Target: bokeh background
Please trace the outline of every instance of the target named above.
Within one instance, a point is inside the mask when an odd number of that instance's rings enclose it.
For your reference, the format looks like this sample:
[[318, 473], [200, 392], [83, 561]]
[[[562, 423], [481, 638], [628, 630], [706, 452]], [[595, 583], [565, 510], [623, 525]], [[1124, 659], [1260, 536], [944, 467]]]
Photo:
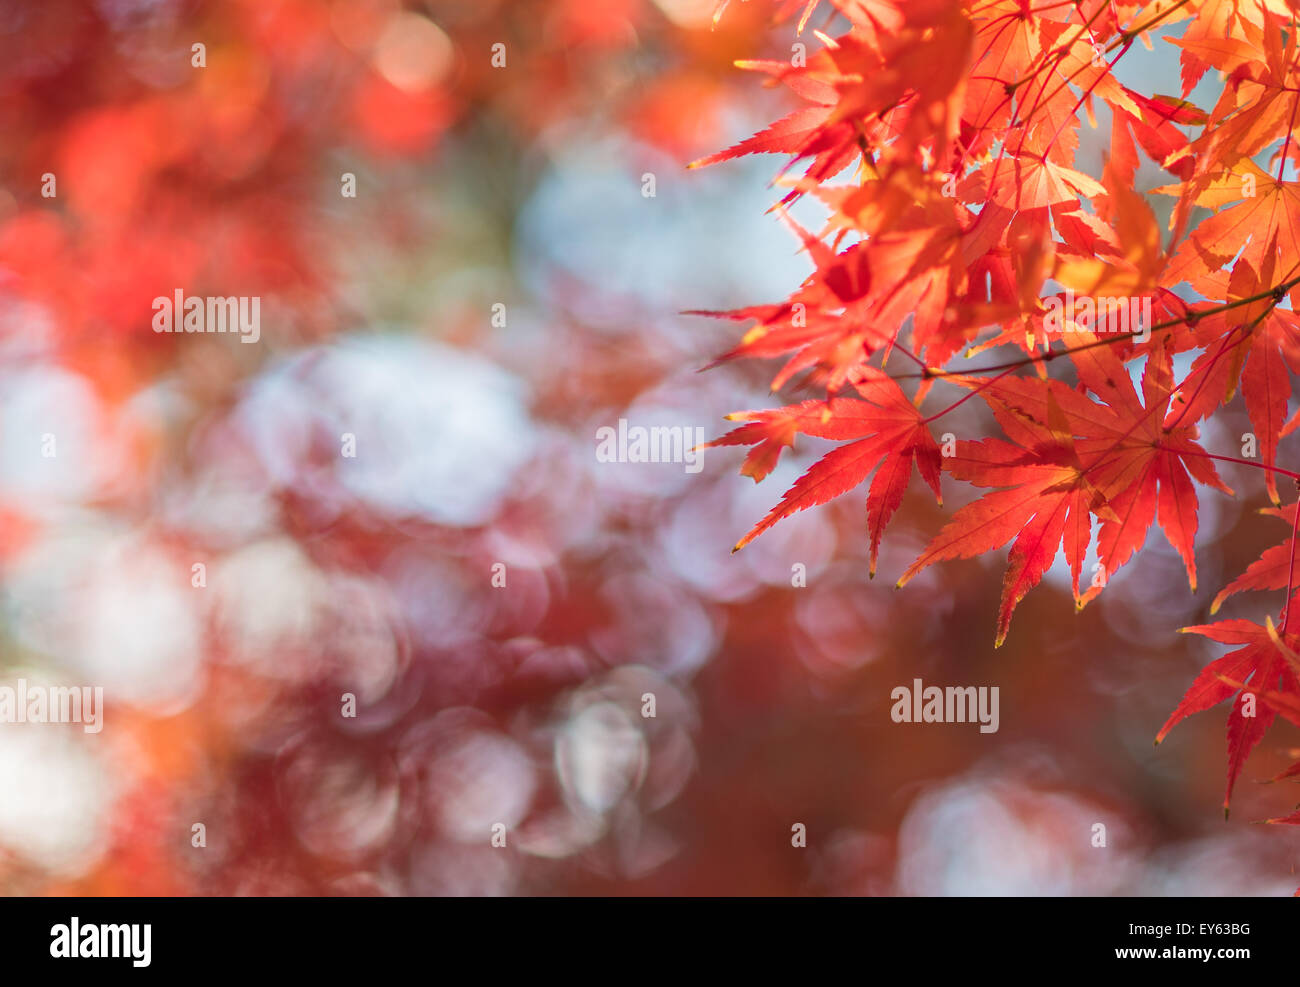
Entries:
[[[729, 549], [820, 450], [812, 440], [759, 487], [737, 474], [739, 450], [709, 450], [695, 475], [678, 464], [597, 463], [595, 430], [619, 421], [723, 432], [728, 411], [771, 406], [769, 366], [702, 367], [735, 342], [740, 326], [681, 314], [779, 300], [811, 270], [773, 214], [776, 157], [687, 171], [685, 164], [762, 128], [795, 104], [732, 61], [789, 55], [795, 27], [764, 0], [734, 4], [715, 29], [712, 0], [0, 0], [0, 679], [104, 687], [106, 726], [0, 724], [0, 891], [9, 894], [365, 894], [1290, 894], [1299, 882], [1297, 834], [1251, 822], [1291, 811], [1295, 788], [1254, 784], [1289, 764], [1300, 741], [1279, 724], [1251, 760], [1224, 823], [1224, 711], [1193, 717], [1156, 750], [1151, 738], [1216, 646], [1173, 630], [1208, 618], [1208, 600], [1285, 530], [1268, 517], [1257, 472], [1223, 470], [1239, 497], [1202, 497], [1199, 593], [1189, 595], [1179, 561], [1158, 532], [1097, 603], [1077, 616], [1060, 572], [1023, 601], [1003, 649], [991, 648], [1003, 555], [935, 567], [898, 592], [892, 584], [951, 510], [914, 490], [886, 538], [876, 581], [867, 580], [864, 495], [786, 521], [734, 557]], [[261, 296], [261, 339], [154, 334], [150, 301], [179, 287], [189, 294]], [[1000, 687], [1001, 729], [892, 723], [890, 690], [912, 682]], [[1130, 56], [1147, 90], [1177, 92], [1176, 50]], [[1229, 454], [1248, 425], [1238, 402], [1204, 438]], [[1230, 601], [1222, 615], [1263, 616], [1250, 594]], [[958, 430], [990, 427], [970, 401]], [[1105, 120], [1082, 146], [1099, 163]], [[816, 229], [816, 201], [803, 201], [794, 215]], [[492, 824], [507, 825], [507, 847], [490, 847]], [[343, 693], [357, 696], [357, 717], [339, 715]], [[57, 176], [57, 198], [40, 196], [43, 174]], [[791, 847], [793, 824], [807, 826], [807, 848]], [[342, 174], [356, 175], [356, 198], [340, 195]], [[356, 436], [356, 458], [340, 456], [342, 434]], [[1147, 164], [1144, 188], [1167, 180]], [[812, 22], [835, 34], [829, 9]]]

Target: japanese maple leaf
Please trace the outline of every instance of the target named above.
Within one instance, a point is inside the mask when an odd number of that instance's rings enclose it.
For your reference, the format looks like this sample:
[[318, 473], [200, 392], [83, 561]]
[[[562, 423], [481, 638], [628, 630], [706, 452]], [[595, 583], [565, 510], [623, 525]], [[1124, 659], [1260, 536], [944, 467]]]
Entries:
[[[1275, 467], [1278, 442], [1285, 433], [1291, 382], [1288, 370], [1300, 373], [1300, 319], [1294, 311], [1276, 308], [1276, 299], [1267, 297], [1239, 307], [1200, 318], [1194, 336], [1205, 350], [1192, 365], [1192, 374], [1200, 374], [1196, 387], [1184, 395], [1189, 422], [1209, 416], [1232, 397], [1240, 382], [1263, 464]], [[1275, 286], [1274, 263], [1275, 251], [1267, 251], [1264, 271], [1258, 275], [1247, 260], [1239, 259], [1228, 278], [1221, 271], [1201, 277], [1194, 283], [1197, 290], [1235, 303], [1266, 293]], [[1275, 472], [1266, 473], [1266, 488], [1274, 504], [1279, 504]]]
[[[1294, 32], [1279, 30], [1276, 22], [1271, 29], [1261, 30], [1243, 23], [1243, 36], [1217, 38], [1204, 52], [1207, 61], [1220, 69], [1227, 77], [1218, 102], [1210, 112], [1203, 134], [1163, 163], [1169, 168], [1174, 160], [1189, 157], [1194, 161], [1191, 179], [1186, 183], [1171, 224], [1179, 237], [1188, 216], [1189, 204], [1226, 169], [1248, 165], [1253, 156], [1284, 135], [1288, 147], [1300, 102]], [[1270, 236], [1274, 229], [1259, 229], [1257, 247]], [[1198, 18], [1189, 29], [1189, 35], [1201, 22]], [[1257, 13], [1263, 12], [1259, 3], [1252, 5]], [[1247, 254], [1253, 264], [1260, 258]], [[1188, 44], [1186, 35], [1177, 43]]]
[[1110, 163], [1129, 186], [1133, 185], [1138, 165], [1136, 142], [1156, 164], [1165, 166], [1182, 180], [1191, 179], [1194, 167], [1194, 160], [1181, 154], [1188, 144], [1188, 138], [1178, 127], [1182, 125], [1205, 125], [1208, 115], [1189, 102], [1167, 96], [1146, 97], [1125, 87], [1125, 96], [1138, 107], [1137, 115], [1118, 105], [1112, 106], [1112, 126], [1110, 146]]
[[856, 243], [839, 253], [782, 213], [783, 218], [803, 243], [817, 267], [814, 273], [785, 304], [753, 307], [725, 312], [693, 310], [685, 314], [740, 320], [752, 318], [758, 320], [737, 346], [715, 360], [710, 367], [743, 357], [771, 358], [794, 352], [772, 382], [772, 390], [779, 390], [795, 373], [821, 363], [835, 370], [826, 382], [831, 392], [846, 384], [848, 371], [892, 339], [865, 317], [870, 309], [871, 272], [864, 243]]
[[953, 476], [981, 487], [1004, 487], [960, 508], [898, 581], [899, 588], [935, 561], [973, 557], [998, 548], [1014, 538], [1004, 579], [997, 624], [996, 646], [1003, 644], [1015, 606], [1042, 578], [1062, 543], [1072, 576], [1076, 600], [1079, 596], [1079, 573], [1091, 539], [1091, 512], [1103, 509], [1101, 493], [1088, 481], [1073, 444], [1062, 403], [1080, 412], [1090, 401], [1057, 380], [1042, 381], [1050, 425], [987, 393], [985, 398], [1010, 441], [994, 438], [958, 441], [955, 456], [945, 457], [944, 466]]
[[[928, 345], [943, 324], [950, 290], [967, 280], [959, 249], [960, 230], [953, 205], [931, 187], [923, 205], [915, 201], [889, 232], [854, 243], [839, 252], [781, 212], [781, 216], [801, 240], [817, 268], [785, 305], [755, 307], [727, 312], [694, 311], [689, 314], [738, 319], [758, 319], [739, 345], [715, 360], [713, 365], [743, 357], [765, 358], [791, 354], [772, 382], [773, 391], [779, 389], [797, 373], [814, 370], [821, 374], [819, 381], [832, 394], [847, 384], [850, 375], [875, 352], [892, 346], [900, 329], [909, 318], [919, 345]], [[862, 203], [857, 207], [869, 212], [872, 207]]]
[[[1276, 706], [1258, 699], [1275, 692], [1293, 696], [1300, 687], [1290, 656], [1300, 644], [1300, 632], [1275, 630], [1270, 621], [1264, 626], [1245, 620], [1230, 620], [1181, 628], [1182, 632], [1199, 634], [1223, 644], [1240, 646], [1212, 662], [1199, 674], [1157, 735], [1155, 742], [1159, 745], [1174, 726], [1189, 715], [1207, 710], [1233, 696], [1238, 697], [1229, 714], [1227, 729], [1227, 784], [1223, 803], [1226, 817], [1233, 787], [1248, 756], [1276, 717]], [[1255, 697], [1254, 716], [1243, 715], [1248, 695]]]
[[[861, 130], [851, 119], [832, 119], [838, 99], [835, 83], [839, 76], [825, 52], [820, 52], [802, 69], [784, 61], [760, 60], [743, 60], [736, 63], [739, 68], [767, 73], [782, 82], [811, 105], [800, 108], [765, 129], [729, 148], [690, 163], [687, 168], [696, 169], [753, 153], [778, 153], [792, 156], [784, 171], [803, 160], [811, 159], [804, 177], [811, 184], [826, 180], [844, 168], [861, 149], [859, 142]], [[802, 192], [797, 189], [783, 200], [789, 202]]]
[[1122, 253], [1117, 263], [1107, 262], [1097, 257], [1070, 258], [1064, 255], [1058, 256], [1054, 279], [1066, 287], [1090, 296], [1127, 297], [1149, 293], [1156, 286], [1156, 279], [1164, 265], [1159, 232], [1154, 216], [1143, 196], [1131, 189], [1116, 166], [1108, 162], [1104, 174], [1104, 183], [1107, 196], [1100, 205], [1104, 208], [1104, 216], [1114, 228], [1110, 238]]
[[1005, 207], [1020, 210], [1036, 209], [1063, 204], [1077, 208], [1081, 195], [1090, 197], [1104, 193], [1104, 187], [1094, 179], [1081, 172], [1050, 160], [1047, 155], [1024, 151], [1009, 159], [1003, 159], [991, 167], [994, 174], [990, 181], [989, 200]]
[[[1031, 378], [1008, 378], [986, 389], [989, 393], [1039, 421], [1048, 420], [1048, 394], [1052, 395], [1062, 410], [1064, 426], [1074, 437], [1074, 446], [1088, 481], [1100, 492], [1109, 508], [1098, 533], [1098, 554], [1108, 579], [1142, 546], [1152, 522], [1158, 521], [1168, 540], [1184, 560], [1191, 589], [1196, 589], [1196, 572], [1193, 548], [1197, 525], [1197, 500], [1191, 478], [1230, 493], [1195, 439], [1196, 426], [1179, 422], [1179, 408], [1169, 409], [1173, 389], [1170, 351], [1164, 345], [1151, 348], [1142, 380], [1142, 398], [1137, 395], [1127, 367], [1111, 346], [1094, 346], [1071, 354], [1080, 382], [1100, 400], [1094, 401], [1039, 387]], [[1083, 594], [1084, 604], [1100, 592], [1105, 580]], [[1090, 333], [1077, 333], [1076, 339], [1097, 341]]]
[[[1108, 579], [1143, 545], [1152, 522], [1157, 520], [1166, 537], [1184, 561], [1190, 589], [1197, 589], [1194, 545], [1198, 522], [1198, 502], [1192, 479], [1230, 494], [1203, 449], [1194, 441], [1199, 433], [1194, 423], [1183, 420], [1181, 408], [1170, 406], [1175, 390], [1172, 378], [1172, 353], [1169, 345], [1153, 345], [1149, 350], [1139, 399], [1127, 368], [1111, 346], [1099, 346], [1073, 354], [1073, 362], [1081, 383], [1106, 403], [1090, 420], [1077, 420], [1071, 427], [1082, 430], [1076, 444], [1089, 478], [1104, 494], [1112, 516], [1103, 520], [1098, 535], [1098, 556]], [[1106, 583], [1104, 579], [1085, 593], [1084, 604], [1096, 596]]]
[[1266, 12], [1289, 20], [1292, 14], [1284, 0], [1203, 0], [1198, 5], [1195, 18], [1180, 37], [1166, 37], [1165, 40], [1181, 47], [1183, 95], [1190, 92], [1208, 68], [1213, 66], [1229, 72], [1242, 62], [1257, 58], [1263, 33], [1261, 29]]
[[974, 47], [974, 67], [967, 85], [962, 117], [979, 142], [971, 148], [978, 153], [985, 151], [997, 133], [1011, 125], [1014, 105], [1007, 88], [1021, 83], [1033, 70], [1044, 53], [1039, 27], [1017, 0], [995, 0], [985, 6], [976, 22], [976, 35]]
[[800, 64], [771, 61], [742, 61], [738, 66], [771, 73], [812, 104], [728, 150], [692, 163], [694, 168], [756, 151], [794, 154], [793, 162], [812, 157], [804, 180], [782, 201], [787, 203], [842, 169], [856, 153], [869, 158], [876, 147], [902, 159], [924, 144], [935, 158], [946, 161], [957, 132], [972, 31], [956, 0], [931, 0], [895, 5], [872, 0], [877, 11], [911, 12], [896, 31], [858, 31], [834, 39], [818, 34], [827, 47]]
[[[1162, 275], [1162, 284], [1172, 289], [1183, 281], [1194, 282], [1202, 274], [1220, 270], [1238, 255], [1256, 271], [1261, 271], [1271, 262], [1282, 272], [1300, 269], [1300, 183], [1277, 180], [1245, 157], [1212, 179], [1195, 195], [1194, 204], [1220, 210], [1202, 220], [1181, 243]], [[1168, 194], [1184, 193], [1196, 186], [1185, 184], [1158, 187], [1151, 191]], [[1178, 204], [1171, 222], [1177, 230], [1181, 211], [1190, 206], [1192, 200], [1185, 198]]]
[[787, 490], [779, 504], [733, 547], [736, 552], [784, 517], [833, 499], [860, 485], [875, 471], [867, 499], [868, 526], [870, 534], [870, 575], [874, 575], [880, 540], [887, 523], [901, 503], [914, 465], [940, 502], [940, 450], [916, 407], [905, 397], [897, 383], [875, 368], [864, 368], [856, 374], [852, 384], [864, 400], [838, 398], [825, 402], [810, 401], [773, 411], [740, 412], [727, 417], [748, 422], [707, 445], [754, 445], [741, 471], [759, 481], [771, 471], [783, 446], [792, 445], [797, 432], [832, 439], [854, 439], [824, 455]]
[[[1184, 561], [1192, 590], [1197, 585], [1193, 544], [1197, 527], [1197, 499], [1191, 478], [1229, 492], [1194, 439], [1195, 426], [1180, 425], [1168, 409], [1172, 387], [1171, 357], [1165, 347], [1152, 348], [1143, 379], [1144, 406], [1134, 388], [1126, 367], [1110, 346], [1097, 346], [1073, 354], [1080, 381], [1101, 400], [1096, 401], [1058, 381], [1014, 376], [991, 382], [973, 377], [951, 377], [952, 382], [977, 388], [1019, 449], [997, 439], [963, 447], [966, 454], [944, 461], [952, 475], [978, 485], [1007, 487], [960, 509], [901, 578], [900, 586], [936, 560], [971, 557], [1001, 546], [1014, 537], [998, 620], [997, 645], [1005, 639], [1013, 609], [1051, 564], [1064, 537], [1077, 605], [1083, 607], [1103, 589], [1105, 578], [1079, 593], [1078, 572], [1090, 541], [1089, 511], [1099, 516], [1098, 555], [1108, 579], [1142, 546], [1152, 523], [1156, 521]], [[1096, 340], [1090, 333], [1079, 333], [1079, 340]]]
[[[1260, 557], [1250, 564], [1244, 573], [1226, 586], [1214, 599], [1211, 606], [1211, 614], [1217, 613], [1224, 601], [1230, 596], [1246, 590], [1274, 590], [1286, 588], [1300, 570], [1300, 558], [1292, 555], [1292, 538], [1289, 533], [1284, 541], [1265, 550]], [[1274, 515], [1285, 521], [1290, 529], [1294, 528], [1297, 504], [1293, 503], [1284, 508], [1264, 509], [1261, 513]]]
[[805, 157], [813, 157], [813, 171], [823, 172], [847, 162], [855, 149], [842, 139], [838, 140], [831, 138], [824, 125], [833, 107], [822, 104], [799, 109], [752, 136], [727, 149], [693, 161], [686, 167], [696, 169], [753, 153], [781, 153], [795, 156], [795, 160]]

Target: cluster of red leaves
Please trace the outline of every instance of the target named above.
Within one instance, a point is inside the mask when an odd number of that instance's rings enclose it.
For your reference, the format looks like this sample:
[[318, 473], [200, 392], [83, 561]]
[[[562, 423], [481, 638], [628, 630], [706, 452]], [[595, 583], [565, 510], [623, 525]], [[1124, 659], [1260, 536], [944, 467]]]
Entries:
[[[839, 37], [812, 30], [806, 59], [741, 62], [789, 88], [803, 103], [788, 117], [698, 166], [760, 151], [788, 155], [782, 206], [808, 194], [821, 200], [831, 217], [817, 235], [794, 226], [817, 269], [785, 302], [711, 314], [754, 324], [723, 358], [781, 358], [774, 391], [794, 380], [826, 392], [826, 399], [730, 416], [746, 423], [712, 444], [752, 446], [741, 472], [761, 481], [799, 433], [843, 442], [814, 464], [736, 547], [740, 548], [780, 519], [870, 482], [867, 505], [872, 571], [883, 531], [906, 493], [913, 464], [938, 499], [941, 474], [989, 491], [956, 512], [899, 580], [900, 586], [935, 561], [978, 556], [1012, 542], [995, 637], [1001, 645], [1018, 602], [1040, 581], [1063, 545], [1080, 609], [1140, 550], [1154, 521], [1180, 555], [1195, 591], [1199, 484], [1232, 494], [1215, 472], [1215, 458], [1260, 466], [1273, 504], [1279, 505], [1277, 450], [1300, 416], [1287, 417], [1291, 373], [1300, 371], [1295, 303], [1300, 290], [1300, 183], [1282, 180], [1287, 160], [1300, 161], [1290, 133], [1300, 111], [1299, 0], [1070, 0], [832, 0], [826, 25], [849, 23]], [[1300, 628], [1290, 628], [1284, 608], [1278, 624], [1233, 620], [1184, 629], [1239, 648], [1203, 670], [1158, 735], [1157, 743], [1180, 719], [1236, 696], [1228, 724], [1227, 804], [1245, 759], [1278, 714], [1300, 725]], [[1113, 68], [1137, 43], [1152, 47], [1151, 31], [1180, 23], [1181, 95], [1143, 95], [1117, 81]], [[1151, 330], [1098, 333], [1053, 316], [1065, 294], [1150, 303]], [[1199, 425], [1231, 399], [1240, 385], [1258, 443], [1257, 461], [1215, 455], [1198, 445]], [[1246, 589], [1295, 591], [1296, 504], [1280, 511], [1292, 531], [1216, 599]], [[987, 405], [1002, 435], [936, 444], [939, 420], [975, 395]], [[1134, 189], [1139, 150], [1174, 179], [1151, 191], [1174, 197], [1167, 245], [1144, 196]], [[1089, 175], [1076, 160], [1084, 114], [1094, 128], [1098, 100], [1110, 113], [1109, 153], [1100, 175]], [[944, 369], [952, 357], [996, 346], [1017, 347], [1016, 358], [963, 374]], [[1211, 67], [1222, 74], [1222, 94], [1208, 111], [1186, 99]], [[928, 414], [920, 409], [938, 380], [965, 389], [964, 397]], [[780, 3], [804, 33], [819, 0]], [[1080, 574], [1094, 537], [1101, 578], [1081, 588]], [[889, 357], [911, 363], [901, 375], [884, 373]], [[1195, 206], [1214, 211], [1194, 225]]]

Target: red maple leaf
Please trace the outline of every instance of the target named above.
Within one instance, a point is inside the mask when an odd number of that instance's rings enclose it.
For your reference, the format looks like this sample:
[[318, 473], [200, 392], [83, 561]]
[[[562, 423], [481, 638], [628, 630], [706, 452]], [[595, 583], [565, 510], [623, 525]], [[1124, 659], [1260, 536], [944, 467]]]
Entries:
[[850, 441], [823, 456], [788, 489], [779, 504], [733, 547], [736, 552], [782, 518], [842, 495], [860, 485], [875, 471], [866, 503], [870, 536], [870, 573], [874, 575], [879, 545], [884, 528], [902, 501], [914, 465], [940, 502], [940, 450], [920, 414], [894, 381], [870, 367], [851, 381], [863, 400], [839, 398], [824, 402], [811, 401], [770, 412], [740, 412], [727, 417], [748, 422], [708, 445], [754, 445], [741, 470], [759, 481], [771, 471], [783, 446], [792, 445], [796, 433]]

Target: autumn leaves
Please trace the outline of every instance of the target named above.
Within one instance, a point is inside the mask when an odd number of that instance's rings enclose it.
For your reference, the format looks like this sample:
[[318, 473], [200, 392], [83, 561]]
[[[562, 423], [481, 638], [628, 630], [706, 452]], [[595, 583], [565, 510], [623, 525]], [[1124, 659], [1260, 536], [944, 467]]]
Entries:
[[[899, 579], [900, 587], [934, 562], [979, 556], [1011, 543], [994, 639], [1004, 641], [1017, 606], [1063, 551], [1077, 607], [1097, 597], [1158, 526], [1179, 555], [1195, 590], [1199, 485], [1231, 494], [1215, 470], [1216, 459], [1256, 465], [1276, 506], [1279, 441], [1299, 424], [1288, 416], [1292, 374], [1300, 373], [1300, 327], [1290, 306], [1300, 288], [1300, 184], [1282, 177], [1300, 158], [1291, 130], [1300, 119], [1300, 33], [1284, 0], [1243, 3], [1197, 0], [1156, 4], [1093, 0], [1065, 4], [1004, 0], [832, 0], [851, 27], [801, 63], [743, 62], [785, 85], [805, 104], [769, 129], [699, 165], [759, 151], [788, 156], [782, 203], [814, 195], [829, 213], [825, 228], [814, 234], [788, 220], [816, 269], [785, 301], [717, 314], [753, 325], [723, 358], [782, 359], [772, 389], [796, 383], [826, 397], [730, 417], [744, 423], [713, 444], [750, 446], [741, 472], [761, 481], [800, 434], [837, 442], [735, 546], [739, 549], [780, 520], [866, 484], [871, 573], [883, 535], [916, 474], [938, 500], [942, 474], [981, 493], [956, 511]], [[1191, 629], [1240, 649], [1206, 669], [1166, 725], [1236, 695], [1229, 723], [1229, 794], [1243, 760], [1276, 714], [1300, 722], [1292, 624], [1280, 616], [1278, 628], [1239, 620]], [[1119, 81], [1114, 70], [1135, 45], [1171, 42], [1181, 48], [1181, 96], [1140, 93]], [[1258, 460], [1221, 455], [1200, 445], [1199, 428], [1240, 391], [1258, 441]], [[1218, 594], [1214, 608], [1238, 590], [1295, 590], [1295, 506], [1287, 507], [1293, 535]], [[972, 398], [984, 404], [1001, 434], [958, 440], [944, 456], [931, 429]], [[1173, 197], [1167, 241], [1136, 181], [1140, 153], [1167, 172], [1173, 181], [1150, 191]], [[1099, 111], [1110, 118], [1104, 167], [1090, 169], [1078, 154], [1083, 121], [1097, 127]], [[1211, 67], [1225, 80], [1214, 107], [1202, 109], [1186, 98]], [[1022, 354], [972, 370], [952, 368], [953, 357], [1007, 346]], [[1141, 310], [1140, 324], [1110, 333], [1095, 318], [1098, 298], [1107, 312]], [[924, 410], [939, 379], [964, 391], [945, 405]], [[1072, 318], [1078, 298], [1087, 298], [1090, 318]], [[1090, 552], [1102, 577], [1082, 578]]]

